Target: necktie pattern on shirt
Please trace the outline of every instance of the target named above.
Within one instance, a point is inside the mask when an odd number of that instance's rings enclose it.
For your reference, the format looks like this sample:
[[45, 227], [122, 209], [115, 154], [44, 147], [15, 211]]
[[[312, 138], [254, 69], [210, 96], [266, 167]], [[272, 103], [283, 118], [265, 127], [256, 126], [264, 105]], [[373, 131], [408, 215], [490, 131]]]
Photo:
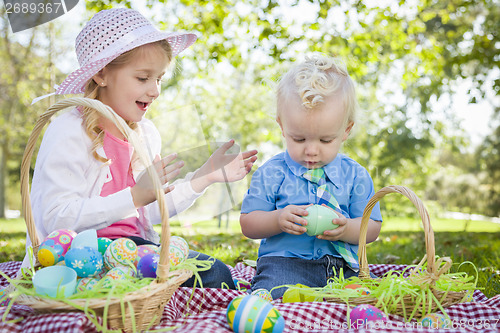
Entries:
[[[324, 204], [336, 211], [341, 212], [340, 207], [335, 197], [328, 191], [325, 173], [323, 168], [319, 168], [317, 169], [310, 169], [303, 174], [303, 177], [312, 183], [317, 184], [318, 186], [316, 194], [317, 198], [316, 204], [320, 205]], [[350, 268], [357, 272], [359, 269], [359, 262], [357, 252], [359, 246], [350, 244], [342, 241], [335, 241], [331, 242], [335, 249], [342, 257], [346, 262]]]

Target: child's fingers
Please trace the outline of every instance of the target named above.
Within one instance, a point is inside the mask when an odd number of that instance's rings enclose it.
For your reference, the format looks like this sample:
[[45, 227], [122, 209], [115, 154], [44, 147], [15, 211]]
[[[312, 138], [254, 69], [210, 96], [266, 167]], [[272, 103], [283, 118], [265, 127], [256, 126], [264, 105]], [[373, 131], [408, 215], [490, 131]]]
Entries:
[[171, 185], [164, 188], [164, 193], [166, 194], [174, 190], [175, 186], [176, 185]]
[[161, 160], [161, 168], [164, 168], [173, 161], [177, 158], [177, 154], [176, 153], [172, 153], [162, 159]]
[[184, 164], [184, 163], [185, 162], [181, 161], [174, 164], [168, 166], [163, 170], [163, 174], [161, 175], [160, 176], [160, 180], [162, 184], [166, 184], [167, 183], [176, 177], [180, 174], [180, 170]]
[[232, 139], [227, 142], [225, 142], [218, 150], [223, 156], [235, 143], [236, 142]]
[[243, 159], [254, 158], [255, 156], [255, 160], [254, 161], [258, 158], [255, 155], [259, 152], [256, 150], [251, 150], [249, 151], [243, 152], [242, 155]]
[[307, 229], [301, 226], [294, 223], [289, 223], [284, 226], [284, 231], [290, 234], [299, 235], [300, 235], [306, 232], [307, 230]]

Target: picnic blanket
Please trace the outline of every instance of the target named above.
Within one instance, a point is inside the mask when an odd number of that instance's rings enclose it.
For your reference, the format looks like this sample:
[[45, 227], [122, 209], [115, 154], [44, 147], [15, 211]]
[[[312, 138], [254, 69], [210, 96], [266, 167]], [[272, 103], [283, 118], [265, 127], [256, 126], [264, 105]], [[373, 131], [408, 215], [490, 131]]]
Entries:
[[[285, 332], [329, 332], [333, 331], [348, 332], [431, 332], [436, 333], [459, 332], [500, 332], [500, 294], [489, 299], [477, 289], [473, 294], [474, 301], [450, 306], [446, 310], [451, 320], [448, 329], [424, 328], [415, 321], [405, 323], [400, 316], [389, 315], [389, 321], [382, 326], [374, 327], [348, 328], [346, 319], [347, 305], [324, 302], [292, 303], [281, 303], [281, 299], [272, 302], [286, 320]], [[246, 294], [241, 291], [207, 288], [201, 289], [179, 288], [165, 307], [160, 324], [152, 328], [151, 332], [169, 327], [173, 328], [172, 332], [198, 333], [232, 333], [226, 321], [226, 308], [234, 297]], [[63, 332], [80, 333], [92, 333], [98, 331], [82, 312], [39, 314], [26, 306], [14, 305], [7, 316], [7, 321], [19, 318], [17, 322], [8, 324], [0, 320], [0, 332], [45, 333]], [[254, 268], [239, 263], [234, 267], [229, 267], [234, 278], [250, 281], [256, 272]], [[402, 270], [407, 266], [401, 265], [369, 265], [370, 271], [379, 276], [391, 270]], [[13, 278], [20, 266], [20, 262], [0, 263], [0, 270]], [[6, 287], [7, 281], [0, 276], [0, 288]], [[0, 316], [4, 315], [6, 307], [0, 307]]]

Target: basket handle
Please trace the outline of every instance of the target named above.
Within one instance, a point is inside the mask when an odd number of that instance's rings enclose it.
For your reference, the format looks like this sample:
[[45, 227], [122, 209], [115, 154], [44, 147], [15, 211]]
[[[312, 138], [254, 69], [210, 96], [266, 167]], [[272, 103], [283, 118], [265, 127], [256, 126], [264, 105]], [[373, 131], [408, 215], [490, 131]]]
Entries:
[[45, 125], [55, 113], [69, 107], [82, 106], [92, 108], [96, 110], [103, 116], [111, 120], [125, 137], [132, 145], [142, 163], [147, 166], [147, 171], [152, 181], [159, 207], [162, 220], [161, 243], [161, 249], [157, 272], [157, 278], [159, 282], [163, 282], [168, 278], [169, 268], [169, 255], [170, 231], [168, 210], [164, 194], [159, 177], [151, 165], [151, 161], [149, 157], [144, 151], [137, 133], [130, 128], [123, 119], [119, 116], [108, 106], [97, 100], [80, 97], [76, 97], [62, 100], [54, 104], [42, 114], [40, 115], [28, 140], [24, 153], [21, 165], [21, 171], [20, 180], [21, 186], [22, 208], [23, 214], [26, 222], [28, 234], [32, 242], [33, 248], [37, 248], [40, 244], [40, 239], [36, 230], [31, 206], [29, 176], [31, 161], [35, 146], [41, 132]]
[[359, 247], [358, 254], [360, 266], [359, 278], [364, 279], [370, 277], [366, 253], [366, 239], [369, 219], [373, 208], [377, 202], [389, 193], [398, 193], [403, 195], [409, 199], [416, 207], [422, 220], [424, 229], [426, 249], [427, 267], [427, 271], [430, 275], [434, 276], [436, 272], [435, 257], [435, 250], [434, 235], [430, 220], [429, 215], [423, 203], [412, 190], [406, 187], [397, 185], [392, 185], [383, 188], [376, 192], [367, 204], [364, 210], [361, 223], [359, 239]]

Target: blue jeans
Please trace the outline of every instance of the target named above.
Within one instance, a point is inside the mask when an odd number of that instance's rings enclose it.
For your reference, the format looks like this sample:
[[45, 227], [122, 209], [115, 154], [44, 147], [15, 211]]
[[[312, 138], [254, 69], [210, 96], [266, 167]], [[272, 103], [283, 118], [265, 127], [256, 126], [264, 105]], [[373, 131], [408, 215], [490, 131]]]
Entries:
[[358, 275], [358, 273], [352, 270], [347, 264], [344, 259], [336, 257], [330, 255], [326, 255], [321, 258], [316, 260], [288, 257], [280, 257], [272, 256], [259, 258], [257, 262], [256, 273], [252, 281], [252, 291], [258, 289], [263, 288], [269, 290], [274, 299], [281, 298], [286, 290], [286, 287], [270, 290], [275, 287], [287, 284], [295, 285], [299, 283], [310, 287], [322, 287], [326, 286], [328, 279], [337, 276], [342, 267], [345, 279]]
[[[210, 261], [214, 263], [211, 268], [207, 271], [199, 272], [202, 282], [204, 288], [222, 288], [223, 283], [230, 289], [236, 289], [229, 268], [221, 261], [213, 257], [209, 256], [205, 254], [190, 250], [189, 253], [188, 258], [192, 258], [197, 257], [198, 260]], [[194, 285], [195, 276], [194, 275], [180, 286], [184, 287], [193, 287]], [[196, 287], [200, 287], [199, 280], [196, 285]]]
[[[209, 270], [205, 271], [199, 272], [200, 277], [204, 288], [221, 288], [223, 283], [225, 283], [229, 289], [236, 289], [229, 268], [221, 261], [205, 254], [190, 250], [189, 253], [188, 258], [192, 258], [197, 257], [198, 260], [210, 261], [214, 263]], [[135, 242], [138, 245], [150, 244], [159, 246], [160, 245], [140, 237], [130, 236], [129, 238]], [[180, 286], [184, 287], [194, 287], [195, 276], [194, 275]], [[195, 286], [200, 287], [200, 283], [199, 280]]]

